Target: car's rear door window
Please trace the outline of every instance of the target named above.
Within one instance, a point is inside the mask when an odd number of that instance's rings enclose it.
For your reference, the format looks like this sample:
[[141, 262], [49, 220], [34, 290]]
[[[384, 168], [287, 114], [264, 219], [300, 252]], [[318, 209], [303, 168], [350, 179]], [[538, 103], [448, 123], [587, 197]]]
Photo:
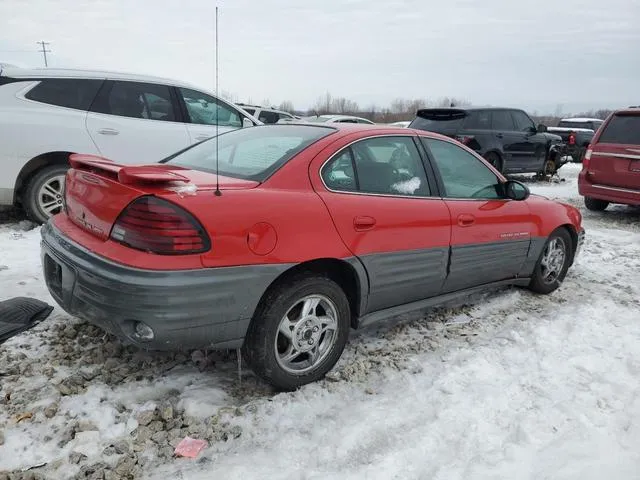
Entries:
[[99, 79], [52, 78], [41, 81], [25, 95], [25, 98], [42, 103], [80, 110], [87, 111], [90, 107], [104, 81]]
[[424, 167], [420, 156], [412, 137], [404, 136], [385, 136], [361, 140], [342, 151], [323, 167], [321, 175], [327, 188], [338, 191], [357, 191], [361, 193], [394, 195], [401, 196], [429, 196], [431, 192]]
[[92, 110], [96, 112], [124, 117], [150, 120], [176, 122], [176, 110], [169, 87], [164, 85], [142, 82], [120, 81], [114, 81], [112, 86], [105, 99], [102, 93], [101, 99], [93, 105]]
[[605, 127], [600, 136], [598, 143], [624, 144], [627, 145], [640, 145], [640, 115], [616, 114], [611, 119]]
[[463, 126], [464, 130], [487, 130], [491, 129], [491, 112], [487, 110], [471, 110], [465, 120]]

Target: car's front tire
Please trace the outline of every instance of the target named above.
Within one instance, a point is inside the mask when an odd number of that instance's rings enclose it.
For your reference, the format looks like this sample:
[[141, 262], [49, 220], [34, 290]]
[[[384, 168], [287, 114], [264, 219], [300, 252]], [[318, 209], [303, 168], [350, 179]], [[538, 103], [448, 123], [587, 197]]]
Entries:
[[593, 211], [603, 211], [609, 206], [609, 202], [602, 200], [597, 199], [590, 197], [584, 197], [584, 202], [587, 209]]
[[65, 177], [68, 167], [63, 165], [51, 165], [40, 170], [32, 177], [27, 185], [23, 199], [23, 206], [29, 218], [35, 222], [40, 223], [46, 223], [50, 217], [62, 211], [64, 199]]
[[350, 306], [346, 295], [339, 285], [326, 276], [309, 273], [295, 275], [270, 290], [260, 302], [248, 330], [242, 350], [243, 356], [256, 375], [280, 390], [294, 390], [301, 386], [321, 379], [331, 370], [340, 357], [347, 341], [350, 327]]
[[536, 293], [543, 294], [548, 294], [556, 290], [561, 284], [565, 277], [571, 262], [571, 258], [573, 254], [573, 241], [568, 231], [563, 227], [554, 231], [548, 238], [537, 262], [529, 285], [529, 289]]

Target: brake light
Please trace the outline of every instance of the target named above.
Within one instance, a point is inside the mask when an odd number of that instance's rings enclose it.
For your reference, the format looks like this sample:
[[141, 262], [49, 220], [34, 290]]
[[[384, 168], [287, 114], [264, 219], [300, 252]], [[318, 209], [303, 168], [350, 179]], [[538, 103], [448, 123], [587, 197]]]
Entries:
[[465, 145], [468, 145], [475, 137], [472, 135], [457, 135], [456, 134], [455, 139]]
[[575, 145], [576, 141], [576, 134], [572, 132], [572, 134], [571, 132], [568, 138], [568, 141], [569, 145]]
[[210, 240], [204, 228], [190, 213], [173, 203], [151, 196], [145, 196], [137, 199], [128, 205], [118, 217], [111, 231], [110, 238], [115, 241], [135, 249], [162, 255], [179, 255], [201, 253], [210, 250]]
[[589, 167], [592, 154], [592, 149], [589, 147], [586, 151], [584, 156], [583, 159], [582, 166], [583, 164], [583, 169], [588, 169]]

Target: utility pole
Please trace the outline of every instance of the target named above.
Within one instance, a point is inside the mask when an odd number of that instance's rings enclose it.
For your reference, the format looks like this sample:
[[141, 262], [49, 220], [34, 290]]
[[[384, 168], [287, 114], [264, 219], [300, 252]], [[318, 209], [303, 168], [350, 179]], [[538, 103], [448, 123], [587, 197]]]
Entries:
[[42, 51], [44, 58], [45, 67], [48, 67], [47, 56], [46, 54], [51, 52], [51, 50], [49, 50], [45, 47], [47, 46], [51, 43], [49, 42], [39, 41], [41, 42], [36, 42], [36, 43], [41, 45], [42, 47], [41, 53]]

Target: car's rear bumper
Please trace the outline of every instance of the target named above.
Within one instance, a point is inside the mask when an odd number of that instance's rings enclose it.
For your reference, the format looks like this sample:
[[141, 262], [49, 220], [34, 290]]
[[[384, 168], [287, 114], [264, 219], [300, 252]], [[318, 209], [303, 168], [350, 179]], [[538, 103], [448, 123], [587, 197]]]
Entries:
[[[128, 343], [155, 350], [174, 350], [196, 348], [236, 348], [242, 345], [247, 328], [257, 305], [266, 288], [291, 265], [280, 264], [173, 271], [155, 271], [133, 268], [118, 264], [91, 252], [62, 234], [50, 221], [42, 227], [41, 255], [44, 275], [49, 292], [59, 305], [69, 313], [97, 325]], [[153, 340], [145, 340], [136, 335], [136, 322], [143, 322], [154, 331]]]
[[582, 171], [579, 176], [578, 183], [578, 191], [581, 196], [593, 198], [619, 204], [636, 205], [640, 205], [640, 190], [602, 185], [592, 183], [587, 177], [586, 173]]

